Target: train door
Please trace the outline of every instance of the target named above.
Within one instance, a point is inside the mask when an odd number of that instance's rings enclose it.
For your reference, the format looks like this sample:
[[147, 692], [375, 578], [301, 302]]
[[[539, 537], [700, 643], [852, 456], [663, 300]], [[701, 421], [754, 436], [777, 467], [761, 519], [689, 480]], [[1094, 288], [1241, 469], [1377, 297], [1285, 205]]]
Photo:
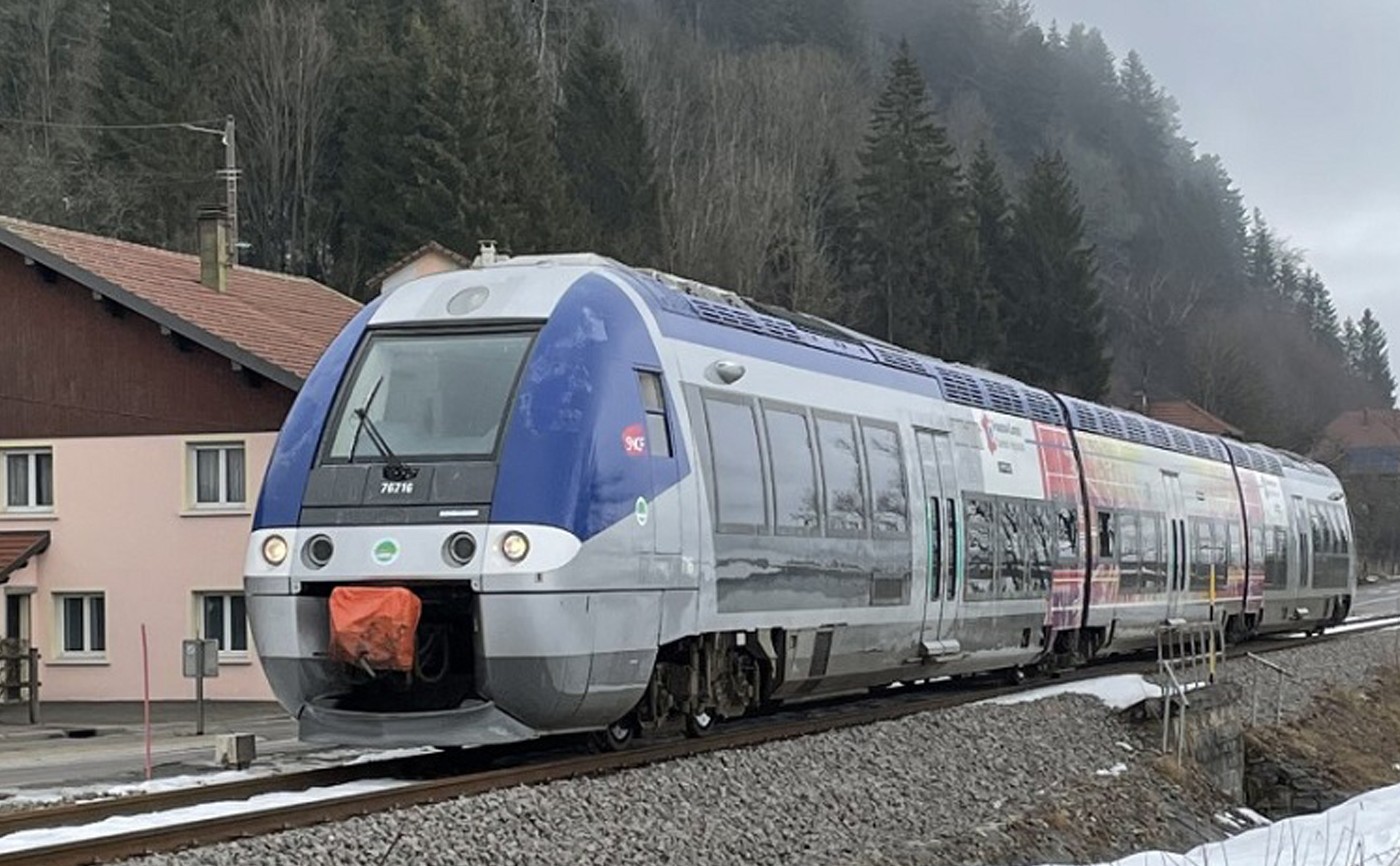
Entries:
[[1189, 570], [1189, 557], [1184, 506], [1179, 475], [1163, 469], [1162, 476], [1167, 523], [1166, 552], [1168, 585], [1167, 620], [1176, 619], [1182, 616], [1183, 598], [1187, 591]]
[[1293, 527], [1296, 534], [1296, 544], [1291, 546], [1289, 551], [1290, 567], [1289, 579], [1295, 589], [1295, 595], [1313, 587], [1313, 567], [1312, 524], [1302, 496], [1296, 495], [1292, 498]]
[[961, 647], [951, 636], [957, 624], [958, 580], [957, 498], [951, 439], [949, 433], [916, 428], [915, 435], [923, 484], [925, 564], [923, 587], [924, 615], [921, 636], [921, 648], [926, 657], [935, 657], [956, 654]]

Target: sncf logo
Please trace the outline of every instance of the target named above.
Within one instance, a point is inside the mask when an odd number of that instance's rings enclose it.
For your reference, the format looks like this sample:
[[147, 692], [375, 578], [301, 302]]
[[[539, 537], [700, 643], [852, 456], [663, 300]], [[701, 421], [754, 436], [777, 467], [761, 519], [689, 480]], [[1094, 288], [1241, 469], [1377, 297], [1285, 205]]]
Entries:
[[629, 456], [641, 456], [645, 454], [647, 448], [644, 427], [640, 424], [632, 424], [622, 430], [622, 439], [625, 453]]

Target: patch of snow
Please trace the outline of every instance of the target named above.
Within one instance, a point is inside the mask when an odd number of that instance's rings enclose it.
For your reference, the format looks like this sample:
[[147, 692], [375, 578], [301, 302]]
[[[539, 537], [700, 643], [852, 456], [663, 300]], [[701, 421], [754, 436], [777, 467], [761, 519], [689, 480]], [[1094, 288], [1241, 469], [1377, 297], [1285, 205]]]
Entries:
[[1162, 697], [1163, 692], [1160, 686], [1151, 683], [1139, 674], [1124, 674], [1097, 678], [1041, 688], [1018, 694], [989, 699], [979, 702], [983, 704], [1006, 705], [1042, 700], [1066, 694], [1080, 694], [1096, 697], [1112, 709], [1125, 709], [1150, 698]]
[[1097, 770], [1095, 774], [1102, 777], [1117, 777], [1128, 771], [1128, 766], [1120, 762], [1107, 769], [1103, 769]]
[[1400, 617], [1389, 616], [1391, 617], [1377, 617], [1353, 619], [1349, 619], [1343, 625], [1326, 627], [1326, 634], [1340, 634], [1362, 629], [1373, 628], [1383, 631], [1393, 631], [1400, 627]]
[[1239, 830], [1245, 826], [1238, 821], [1228, 813], [1217, 813], [1214, 818], [1223, 825], [1232, 830]]
[[1271, 820], [1258, 813], [1246, 806], [1238, 806], [1233, 809], [1234, 813], [1251, 822], [1256, 826], [1267, 826], [1273, 823]]
[[270, 811], [302, 803], [335, 800], [363, 793], [392, 789], [409, 783], [397, 780], [380, 779], [360, 781], [296, 792], [280, 792], [254, 796], [245, 800], [213, 802], [180, 809], [109, 818], [92, 824], [21, 831], [0, 837], [0, 855], [159, 827], [172, 826], [224, 816]]
[[347, 762], [347, 765], [359, 765], [367, 763], [412, 757], [433, 753], [438, 750], [433, 747], [412, 747], [406, 748], [377, 751], [361, 755]]
[[[1323, 813], [1300, 816], [1254, 828], [1221, 842], [1207, 843], [1182, 854], [1153, 851], [1134, 854], [1104, 866], [1263, 866], [1388, 866], [1400, 861], [1400, 784], [1362, 794]], [[1255, 814], [1237, 808], [1241, 814]]]

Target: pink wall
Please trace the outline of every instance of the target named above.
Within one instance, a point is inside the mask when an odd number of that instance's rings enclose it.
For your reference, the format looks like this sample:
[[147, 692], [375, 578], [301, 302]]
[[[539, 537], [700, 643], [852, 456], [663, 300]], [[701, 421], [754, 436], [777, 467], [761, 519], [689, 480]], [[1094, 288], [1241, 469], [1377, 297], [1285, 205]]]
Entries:
[[[242, 566], [252, 512], [275, 433], [188, 436], [81, 438], [19, 443], [0, 442], [0, 447], [51, 446], [54, 457], [54, 510], [46, 519], [0, 511], [0, 531], [37, 529], [51, 532], [51, 547], [0, 588], [9, 593], [26, 586], [37, 588], [31, 600], [32, 640], [43, 655], [41, 696], [47, 700], [138, 700], [142, 697], [141, 624], [148, 629], [152, 700], [193, 699], [194, 681], [181, 677], [181, 640], [196, 636], [199, 622], [194, 592], [208, 589], [242, 593]], [[187, 445], [200, 442], [244, 442], [246, 457], [246, 507], [209, 513], [191, 508]], [[106, 653], [102, 660], [61, 659], [61, 639], [53, 593], [87, 590], [104, 591], [106, 610]], [[219, 677], [205, 681], [205, 695], [211, 699], [273, 699], [257, 662], [250, 633], [246, 660], [221, 659]]]

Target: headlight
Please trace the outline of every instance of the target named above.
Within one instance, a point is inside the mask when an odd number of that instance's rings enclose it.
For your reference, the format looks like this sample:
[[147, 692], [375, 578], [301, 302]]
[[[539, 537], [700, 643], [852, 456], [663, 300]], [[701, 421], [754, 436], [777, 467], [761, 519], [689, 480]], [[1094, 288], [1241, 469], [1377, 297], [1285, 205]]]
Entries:
[[304, 554], [307, 565], [313, 568], [321, 568], [328, 564], [334, 553], [334, 544], [328, 536], [318, 535], [311, 538], [304, 547]]
[[288, 546], [285, 540], [279, 535], [270, 535], [264, 541], [262, 547], [262, 556], [267, 563], [272, 566], [280, 566], [286, 559], [288, 552]]
[[450, 565], [461, 566], [468, 564], [472, 559], [476, 550], [476, 542], [471, 534], [466, 532], [459, 532], [449, 536], [444, 546], [444, 556]]
[[524, 559], [529, 551], [529, 541], [522, 532], [511, 530], [504, 535], [501, 542], [501, 551], [507, 560], [513, 563], [518, 563]]

